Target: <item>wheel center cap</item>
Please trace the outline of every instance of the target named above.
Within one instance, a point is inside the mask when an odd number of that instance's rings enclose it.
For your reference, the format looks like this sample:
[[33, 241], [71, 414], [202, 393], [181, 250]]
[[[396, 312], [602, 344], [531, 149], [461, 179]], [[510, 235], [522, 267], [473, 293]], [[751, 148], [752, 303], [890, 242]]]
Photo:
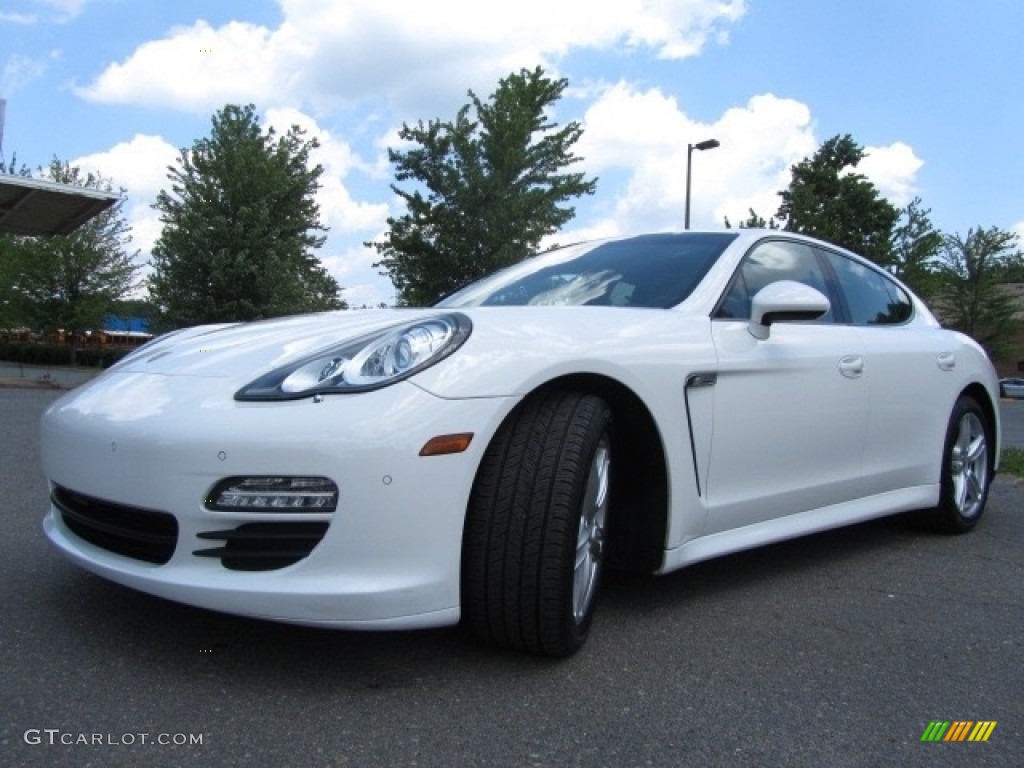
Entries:
[[604, 532], [603, 528], [595, 527], [592, 532], [590, 537], [589, 550], [591, 557], [595, 560], [600, 560], [603, 555], [605, 543]]

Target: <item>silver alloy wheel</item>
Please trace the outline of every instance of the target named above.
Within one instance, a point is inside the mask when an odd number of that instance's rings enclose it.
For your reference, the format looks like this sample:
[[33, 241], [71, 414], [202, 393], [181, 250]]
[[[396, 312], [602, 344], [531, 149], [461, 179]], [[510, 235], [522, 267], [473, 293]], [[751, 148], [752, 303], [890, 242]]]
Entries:
[[581, 507], [576, 548], [573, 584], [573, 616], [576, 623], [582, 622], [587, 615], [595, 593], [605, 546], [605, 531], [609, 494], [609, 474], [611, 463], [610, 441], [606, 433], [601, 438], [594, 453], [587, 479]]
[[953, 501], [960, 515], [969, 519], [980, 513], [984, 499], [989, 476], [988, 465], [988, 449], [984, 426], [978, 416], [972, 412], [965, 412], [958, 423], [956, 439], [953, 444], [950, 459], [951, 478], [953, 485]]

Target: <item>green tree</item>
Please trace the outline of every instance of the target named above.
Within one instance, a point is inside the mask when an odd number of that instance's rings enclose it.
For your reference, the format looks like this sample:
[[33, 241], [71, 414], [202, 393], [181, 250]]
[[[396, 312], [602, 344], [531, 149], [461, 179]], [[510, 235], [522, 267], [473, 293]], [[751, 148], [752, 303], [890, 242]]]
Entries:
[[0, 159], [0, 173], [11, 175], [26, 177], [31, 177], [31, 170], [27, 165], [23, 163], [19, 165], [17, 160], [17, 156], [15, 152], [9, 162], [5, 163]]
[[822, 144], [813, 157], [805, 159], [791, 168], [793, 178], [788, 188], [779, 193], [782, 200], [777, 216], [787, 230], [815, 236], [860, 254], [881, 265], [889, 263], [892, 231], [899, 217], [899, 211], [880, 195], [876, 187], [864, 176], [853, 171], [864, 156], [863, 149], [848, 135], [833, 137]]
[[27, 319], [23, 314], [15, 287], [17, 278], [27, 257], [21, 244], [21, 239], [10, 235], [0, 234], [0, 331], [24, 327]]
[[[738, 223], [738, 228], [750, 228], [769, 229], [774, 230], [780, 228], [774, 216], [766, 220], [751, 208], [750, 208], [748, 218]], [[726, 229], [732, 229], [732, 224], [727, 215], [724, 219], [724, 225]]]
[[280, 136], [272, 129], [262, 131], [254, 106], [227, 105], [213, 116], [211, 136], [197, 140], [190, 150], [182, 150], [176, 165], [168, 168], [171, 190], [161, 190], [154, 206], [165, 225], [152, 251], [153, 272], [148, 281], [150, 296], [159, 309], [157, 328], [169, 328], [211, 322], [240, 321], [344, 307], [337, 284], [313, 253], [325, 242], [315, 195], [323, 168], [318, 164], [310, 168], [310, 154], [319, 144], [296, 125]]
[[8, 235], [0, 235], [0, 331], [20, 327], [24, 325], [14, 288], [15, 280], [20, 270], [20, 266], [24, 257], [16, 239]]
[[515, 263], [534, 253], [543, 237], [555, 232], [576, 214], [565, 202], [579, 196], [593, 194], [597, 180], [587, 180], [583, 173], [563, 172], [580, 160], [571, 151], [584, 129], [575, 121], [560, 128], [546, 115], [568, 86], [567, 79], [549, 79], [539, 67], [531, 71], [523, 69], [502, 79], [486, 104], [469, 90], [470, 103], [461, 108], [452, 122], [433, 121], [401, 126], [400, 138], [417, 146], [407, 150], [388, 150], [398, 182], [414, 181], [418, 186], [408, 191], [393, 183], [392, 190], [405, 202], [407, 213], [388, 219], [388, 231], [381, 242], [366, 243], [382, 257], [376, 264], [395, 284], [400, 305], [428, 305], [467, 282], [502, 267]]
[[[21, 248], [18, 246], [19, 240], [0, 233], [0, 329], [8, 329], [24, 325], [13, 290], [14, 280], [20, 269]], [[5, 163], [0, 159], [0, 174], [31, 177], [31, 170], [23, 163], [19, 166], [16, 155], [12, 155], [11, 161]]]
[[[9, 312], [28, 327], [45, 332], [61, 330], [67, 334], [72, 347], [72, 363], [75, 358], [77, 334], [98, 328], [114, 303], [123, 298], [135, 287], [138, 268], [134, 261], [137, 251], [129, 254], [130, 229], [124, 221], [121, 200], [68, 235], [43, 237], [4, 237], [0, 245], [0, 261], [8, 289]], [[94, 174], [83, 174], [80, 169], [55, 158], [44, 172], [47, 178], [58, 183], [112, 192], [111, 181]]]
[[937, 311], [945, 325], [970, 335], [985, 347], [993, 357], [998, 357], [1021, 323], [1015, 317], [1019, 308], [1002, 281], [1007, 272], [1021, 265], [1022, 257], [1017, 248], [1017, 234], [993, 227], [985, 229], [969, 229], [966, 237], [946, 235], [939, 251], [937, 270], [942, 286], [936, 300]]
[[923, 209], [920, 198], [915, 197], [900, 213], [900, 217], [892, 233], [889, 262], [885, 266], [897, 277], [907, 284], [923, 299], [931, 300], [940, 289], [940, 281], [936, 272], [936, 261], [944, 240], [942, 233], [934, 228], [930, 219], [930, 209]]

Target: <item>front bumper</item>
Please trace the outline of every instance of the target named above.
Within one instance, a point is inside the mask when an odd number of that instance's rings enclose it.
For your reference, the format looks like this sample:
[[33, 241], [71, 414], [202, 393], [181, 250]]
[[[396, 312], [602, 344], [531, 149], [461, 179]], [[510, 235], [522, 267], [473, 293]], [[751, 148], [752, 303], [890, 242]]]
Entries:
[[[113, 581], [172, 600], [219, 611], [288, 622], [355, 628], [413, 628], [455, 623], [459, 618], [459, 573], [464, 515], [477, 465], [492, 434], [515, 402], [511, 397], [443, 401], [406, 381], [375, 392], [278, 403], [238, 403], [230, 381], [124, 372], [110, 374], [56, 402], [42, 418], [41, 447], [44, 470], [53, 486], [122, 506], [169, 513], [177, 523], [177, 539], [167, 562], [158, 564], [112, 552], [76, 536], [53, 503], [44, 521], [45, 533], [58, 550], [83, 567]], [[299, 514], [209, 511], [203, 503], [212, 487], [227, 476], [325, 476], [338, 484], [340, 500], [323, 537], [306, 558], [286, 567], [262, 571], [231, 571], [219, 559], [194, 555], [211, 545], [201, 534], [245, 524], [312, 519]], [[459, 454], [419, 457], [419, 451], [430, 437], [459, 432], [475, 434], [468, 450]]]

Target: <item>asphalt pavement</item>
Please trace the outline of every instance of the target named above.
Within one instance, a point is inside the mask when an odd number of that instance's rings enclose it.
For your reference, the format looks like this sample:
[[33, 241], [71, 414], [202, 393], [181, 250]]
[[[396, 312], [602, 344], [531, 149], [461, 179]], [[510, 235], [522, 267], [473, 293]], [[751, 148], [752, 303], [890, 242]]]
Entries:
[[[341, 632], [270, 624], [177, 605], [106, 582], [75, 567], [50, 550], [39, 527], [47, 495], [37, 456], [39, 414], [57, 395], [46, 390], [0, 389], [0, 512], [6, 525], [0, 541], [0, 647], [3, 657], [0, 765], [9, 766], [509, 766], [1020, 766], [1024, 759], [1024, 483], [998, 478], [983, 522], [966, 537], [924, 533], [899, 519], [874, 522], [712, 561], [659, 579], [613, 575], [605, 585], [589, 644], [573, 658], [556, 662], [488, 649], [453, 629], [389, 634]], [[996, 721], [987, 742], [922, 742], [927, 727], [934, 721]]]
[[100, 369], [64, 366], [42, 366], [14, 363], [7, 361], [0, 361], [0, 386], [15, 387], [67, 389], [77, 386], [87, 381], [99, 373]]

